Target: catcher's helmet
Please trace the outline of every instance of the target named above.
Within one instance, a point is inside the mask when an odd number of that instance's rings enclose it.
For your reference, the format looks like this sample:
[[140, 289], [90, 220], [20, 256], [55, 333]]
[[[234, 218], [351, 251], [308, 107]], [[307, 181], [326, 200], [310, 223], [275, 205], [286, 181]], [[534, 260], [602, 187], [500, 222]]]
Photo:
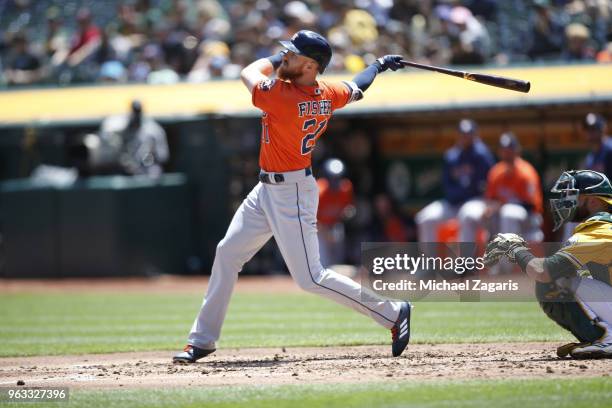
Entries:
[[330, 61], [332, 54], [331, 46], [325, 38], [319, 34], [308, 30], [300, 30], [291, 39], [290, 41], [279, 41], [282, 46], [296, 54], [308, 57], [316, 61], [319, 65], [319, 73], [323, 73]]
[[593, 195], [599, 197], [612, 206], [612, 186], [606, 175], [592, 170], [573, 170], [564, 173], [559, 177], [551, 191], [556, 197], [550, 199], [551, 208], [554, 220], [554, 231], [558, 230], [565, 222], [570, 221], [574, 218], [578, 204], [578, 199], [580, 195]]

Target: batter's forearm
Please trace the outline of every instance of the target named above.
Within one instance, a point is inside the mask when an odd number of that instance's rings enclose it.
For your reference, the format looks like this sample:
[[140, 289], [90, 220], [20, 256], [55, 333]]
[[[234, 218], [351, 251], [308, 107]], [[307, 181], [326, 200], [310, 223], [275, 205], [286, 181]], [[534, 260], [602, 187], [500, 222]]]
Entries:
[[378, 59], [355, 77], [353, 81], [358, 87], [363, 92], [367, 90], [377, 76], [377, 74], [385, 71], [389, 69], [395, 71], [404, 67], [401, 61], [404, 58], [400, 55], [386, 55]]
[[268, 58], [262, 58], [257, 60], [250, 64], [241, 71], [241, 79], [249, 91], [252, 92], [253, 88], [261, 81], [268, 78], [274, 72], [274, 68], [272, 64]]
[[354, 77], [353, 81], [362, 92], [365, 92], [373, 82], [378, 73], [378, 69], [377, 65], [373, 64], [365, 69]]

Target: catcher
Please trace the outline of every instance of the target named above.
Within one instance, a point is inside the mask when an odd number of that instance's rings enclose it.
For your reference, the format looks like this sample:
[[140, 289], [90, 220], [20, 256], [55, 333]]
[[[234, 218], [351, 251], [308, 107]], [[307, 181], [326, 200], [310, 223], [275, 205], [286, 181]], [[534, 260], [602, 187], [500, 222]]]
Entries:
[[536, 258], [530, 251], [525, 240], [517, 234], [499, 233], [487, 246], [484, 258], [485, 264], [489, 266], [495, 264], [503, 257], [507, 257], [509, 261], [518, 264], [525, 273], [536, 281], [536, 293], [539, 303], [546, 315], [575, 336], [580, 342], [561, 346], [556, 350], [559, 357], [570, 356], [577, 359], [612, 358], [612, 186], [606, 175], [590, 170], [575, 170], [562, 173], [551, 191], [555, 195], [550, 201], [556, 232], [564, 223], [572, 221], [579, 223], [564, 247], [548, 258]]

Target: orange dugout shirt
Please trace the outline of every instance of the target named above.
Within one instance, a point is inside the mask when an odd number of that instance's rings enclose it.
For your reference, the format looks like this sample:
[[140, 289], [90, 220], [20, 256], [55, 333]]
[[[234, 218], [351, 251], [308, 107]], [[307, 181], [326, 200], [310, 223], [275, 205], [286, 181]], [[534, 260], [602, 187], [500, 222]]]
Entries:
[[487, 187], [485, 194], [486, 198], [499, 201], [502, 203], [522, 203], [531, 205], [536, 212], [542, 213], [543, 209], [543, 197], [540, 182], [540, 178], [534, 167], [529, 163], [521, 158], [516, 158], [513, 167], [504, 162], [500, 162], [493, 166], [488, 174]]
[[361, 97], [361, 93], [352, 82], [329, 83], [324, 81], [318, 81], [315, 86], [298, 86], [289, 81], [274, 79], [260, 81], [253, 89], [252, 96], [252, 104], [264, 112], [261, 121], [262, 129], [259, 162], [261, 168], [268, 172], [285, 172], [303, 169], [311, 166], [311, 153], [319, 137], [323, 134], [327, 127], [332, 114], [335, 110], [343, 107], [348, 103]]
[[339, 187], [336, 191], [331, 189], [328, 180], [324, 178], [319, 178], [317, 182], [319, 189], [319, 204], [317, 214], [319, 223], [330, 226], [334, 225], [342, 220], [343, 213], [346, 208], [353, 203], [353, 187], [351, 181], [347, 179], [342, 179], [339, 183]]

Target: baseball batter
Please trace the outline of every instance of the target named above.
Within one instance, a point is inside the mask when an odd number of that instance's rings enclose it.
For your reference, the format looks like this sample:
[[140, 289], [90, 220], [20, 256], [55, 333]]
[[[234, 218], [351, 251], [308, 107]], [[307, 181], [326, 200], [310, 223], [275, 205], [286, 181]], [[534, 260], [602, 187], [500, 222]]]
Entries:
[[[360, 99], [378, 74], [388, 69], [395, 71], [403, 66], [400, 62], [401, 56], [391, 55], [380, 58], [349, 82], [333, 83], [316, 79], [324, 71], [332, 56], [331, 47], [324, 37], [311, 31], [303, 30], [295, 34], [290, 41], [280, 41], [285, 50], [277, 55], [257, 60], [242, 70], [241, 79], [251, 94], [253, 105], [263, 110], [260, 155], [260, 181], [249, 194], [235, 213], [225, 236], [218, 245], [205, 300], [188, 336], [188, 345], [172, 361], [180, 363], [192, 363], [215, 351], [232, 292], [239, 273], [243, 266], [273, 235], [293, 278], [302, 289], [324, 296], [368, 316], [392, 332], [392, 355], [399, 356], [408, 345], [410, 334], [410, 303], [381, 300], [364, 302], [361, 295], [361, 288], [358, 283], [323, 266], [320, 261], [316, 225], [318, 201], [318, 187], [311, 170], [311, 154], [317, 140], [324, 132], [334, 111]], [[277, 79], [270, 78], [276, 71]]]

